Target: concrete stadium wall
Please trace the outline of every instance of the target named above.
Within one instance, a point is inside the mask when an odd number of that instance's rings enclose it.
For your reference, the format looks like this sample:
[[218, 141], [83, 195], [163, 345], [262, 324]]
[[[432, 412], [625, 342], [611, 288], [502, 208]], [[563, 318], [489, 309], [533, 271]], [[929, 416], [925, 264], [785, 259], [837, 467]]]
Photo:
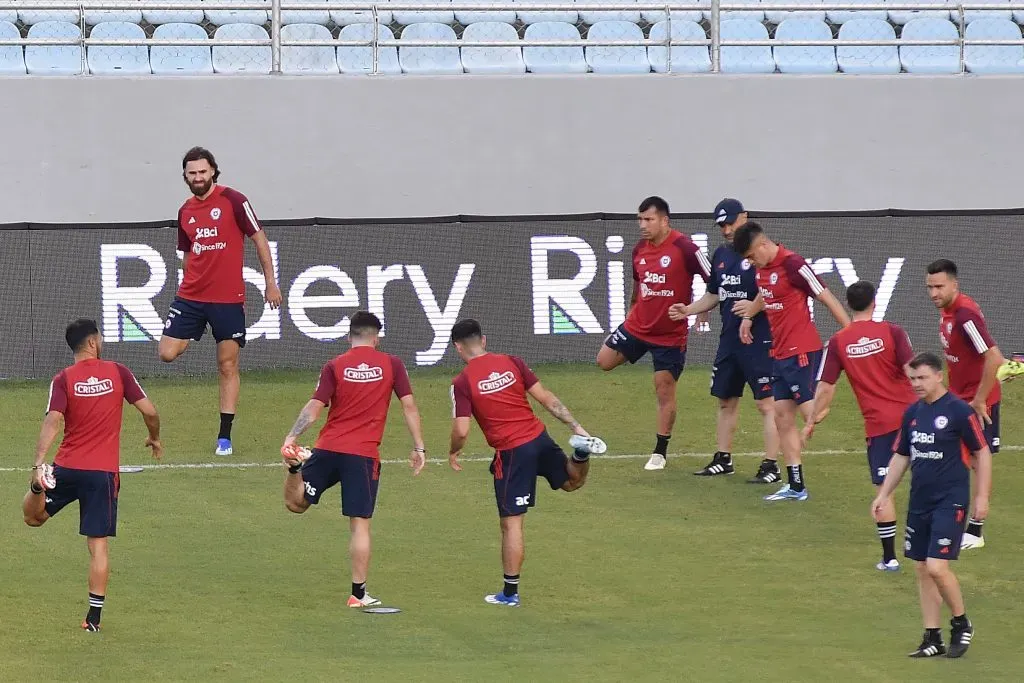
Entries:
[[708, 212], [723, 194], [741, 197], [749, 208], [770, 211], [822, 210], [1000, 208], [1024, 205], [1018, 152], [1024, 139], [1024, 80], [1017, 77], [721, 76], [618, 77], [389, 77], [31, 78], [0, 78], [4, 163], [0, 165], [0, 222], [100, 222], [172, 219], [185, 194], [178, 164], [183, 150], [198, 143], [217, 153], [225, 182], [246, 192], [263, 218], [542, 214], [597, 211], [630, 212], [644, 195], [663, 194], [677, 212]]

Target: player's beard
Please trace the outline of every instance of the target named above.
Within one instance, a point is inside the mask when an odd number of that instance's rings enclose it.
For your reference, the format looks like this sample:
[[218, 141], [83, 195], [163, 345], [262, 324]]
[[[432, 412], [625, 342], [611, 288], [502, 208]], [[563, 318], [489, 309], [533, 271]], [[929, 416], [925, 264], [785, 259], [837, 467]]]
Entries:
[[211, 177], [211, 179], [204, 181], [195, 183], [193, 182], [189, 182], [189, 187], [193, 194], [198, 197], [202, 197], [210, 191], [214, 182]]

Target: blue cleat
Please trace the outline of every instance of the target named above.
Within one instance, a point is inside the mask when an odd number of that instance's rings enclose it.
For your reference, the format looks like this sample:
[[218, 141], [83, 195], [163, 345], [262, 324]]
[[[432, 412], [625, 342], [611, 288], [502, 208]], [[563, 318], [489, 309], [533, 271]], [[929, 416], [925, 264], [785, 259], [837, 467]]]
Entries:
[[780, 501], [784, 500], [805, 501], [809, 499], [809, 492], [805, 489], [801, 491], [794, 491], [788, 484], [785, 485], [775, 493], [764, 497], [764, 501]]
[[510, 596], [505, 596], [503, 592], [498, 592], [500, 593], [486, 595], [484, 599], [486, 603], [514, 607], [518, 607], [520, 604], [520, 599], [518, 594]]
[[215, 452], [216, 456], [229, 456], [233, 454], [231, 439], [219, 438], [217, 442], [217, 446]]

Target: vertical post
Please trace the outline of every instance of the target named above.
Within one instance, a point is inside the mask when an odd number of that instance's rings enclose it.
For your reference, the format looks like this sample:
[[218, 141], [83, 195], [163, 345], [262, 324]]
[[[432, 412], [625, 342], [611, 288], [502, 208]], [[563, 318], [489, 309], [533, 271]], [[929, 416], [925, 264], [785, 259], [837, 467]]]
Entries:
[[666, 52], [666, 73], [672, 73], [672, 38], [673, 34], [672, 29], [671, 6], [666, 4], [666, 21], [667, 25]]
[[87, 75], [88, 71], [87, 56], [86, 58], [87, 49], [85, 43], [86, 27], [84, 17], [84, 1], [79, 6], [79, 10], [80, 14], [79, 18], [81, 57], [81, 68], [80, 75]]
[[372, 18], [372, 34], [371, 41], [372, 63], [372, 69], [371, 74], [376, 75], [379, 73], [379, 48], [378, 44], [379, 30], [379, 18], [378, 7], [376, 3], [371, 6]]
[[281, 74], [281, 43], [280, 39], [281, 21], [281, 0], [272, 0], [271, 19], [272, 65], [271, 74]]
[[720, 28], [720, 0], [711, 0], [711, 16], [710, 20], [711, 42], [711, 69], [714, 74], [720, 72], [720, 49], [721, 45]]
[[965, 47], [964, 43], [965, 33], [965, 14], [962, 2], [958, 4], [958, 15], [960, 46], [960, 53], [959, 57], [960, 67], [960, 72], [962, 75], [965, 71]]

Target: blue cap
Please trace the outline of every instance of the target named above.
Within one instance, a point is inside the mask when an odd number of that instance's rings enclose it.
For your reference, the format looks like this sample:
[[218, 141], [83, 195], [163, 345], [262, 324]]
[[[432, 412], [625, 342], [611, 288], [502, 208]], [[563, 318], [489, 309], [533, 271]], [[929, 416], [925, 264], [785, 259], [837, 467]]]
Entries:
[[715, 223], [719, 225], [726, 224], [731, 224], [735, 222], [740, 214], [746, 212], [740, 200], [729, 198], [725, 198], [718, 203], [714, 211], [714, 215]]

